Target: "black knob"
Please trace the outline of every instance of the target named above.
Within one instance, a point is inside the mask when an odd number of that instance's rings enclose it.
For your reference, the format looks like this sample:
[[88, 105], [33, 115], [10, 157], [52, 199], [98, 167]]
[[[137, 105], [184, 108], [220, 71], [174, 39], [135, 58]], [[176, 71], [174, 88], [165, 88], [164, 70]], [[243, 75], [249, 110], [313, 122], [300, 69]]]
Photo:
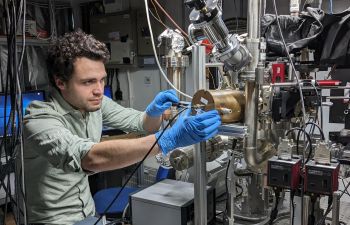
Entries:
[[204, 0], [185, 0], [184, 3], [187, 7], [191, 9], [194, 8], [198, 10], [200, 10], [206, 6], [206, 4]]

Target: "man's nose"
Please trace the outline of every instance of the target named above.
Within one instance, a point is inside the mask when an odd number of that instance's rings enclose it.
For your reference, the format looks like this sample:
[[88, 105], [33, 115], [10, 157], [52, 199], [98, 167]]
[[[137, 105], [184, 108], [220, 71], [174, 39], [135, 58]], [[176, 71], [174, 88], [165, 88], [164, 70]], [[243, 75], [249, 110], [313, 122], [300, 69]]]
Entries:
[[100, 83], [97, 83], [93, 90], [93, 94], [98, 95], [102, 95], [104, 90], [104, 84]]

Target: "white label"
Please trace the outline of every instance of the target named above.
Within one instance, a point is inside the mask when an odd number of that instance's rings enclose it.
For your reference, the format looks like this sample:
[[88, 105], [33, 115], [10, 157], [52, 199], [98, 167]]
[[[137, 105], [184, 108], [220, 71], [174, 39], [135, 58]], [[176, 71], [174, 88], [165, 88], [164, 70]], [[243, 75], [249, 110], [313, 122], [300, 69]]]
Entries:
[[[350, 93], [349, 89], [344, 89], [344, 97], [350, 97]], [[349, 101], [349, 99], [344, 99], [343, 101], [344, 103], [348, 103]], [[350, 85], [350, 84], [348, 81], [346, 84], [346, 87], [349, 87]]]
[[204, 104], [205, 105], [209, 104], [208, 103], [208, 100], [202, 97], [201, 96], [200, 102]]

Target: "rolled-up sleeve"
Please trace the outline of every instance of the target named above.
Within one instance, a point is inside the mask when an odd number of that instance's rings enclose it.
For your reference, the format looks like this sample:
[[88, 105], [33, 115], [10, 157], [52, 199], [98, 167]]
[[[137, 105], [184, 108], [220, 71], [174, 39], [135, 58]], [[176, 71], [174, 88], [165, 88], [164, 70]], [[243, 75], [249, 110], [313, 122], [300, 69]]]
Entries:
[[115, 128], [120, 129], [127, 132], [145, 132], [143, 125], [144, 112], [139, 111], [134, 109], [128, 108], [123, 107], [107, 97], [104, 97], [103, 99], [101, 111], [102, 111], [103, 124], [107, 126]]
[[24, 134], [26, 147], [33, 149], [35, 153], [47, 159], [54, 167], [64, 169], [62, 170], [77, 172], [82, 170], [81, 164], [81, 160], [92, 147], [96, 143], [89, 139], [85, 139], [73, 134], [71, 131], [66, 128], [64, 122], [60, 120], [60, 116], [44, 115], [37, 117], [28, 117], [24, 119]]

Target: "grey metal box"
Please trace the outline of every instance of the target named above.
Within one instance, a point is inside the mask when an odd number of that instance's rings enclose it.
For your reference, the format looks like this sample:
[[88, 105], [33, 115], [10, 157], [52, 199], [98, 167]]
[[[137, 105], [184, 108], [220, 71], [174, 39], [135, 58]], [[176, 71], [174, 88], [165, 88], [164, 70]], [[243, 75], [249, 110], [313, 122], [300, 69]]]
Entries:
[[[194, 184], [179, 181], [166, 179], [155, 184], [136, 193], [131, 195], [130, 199], [131, 203], [131, 207], [132, 225], [144, 225], [148, 224], [157, 225], [186, 225], [192, 223], [194, 215]], [[212, 224], [215, 219], [215, 193], [214, 189], [207, 187], [208, 217], [208, 224]]]

